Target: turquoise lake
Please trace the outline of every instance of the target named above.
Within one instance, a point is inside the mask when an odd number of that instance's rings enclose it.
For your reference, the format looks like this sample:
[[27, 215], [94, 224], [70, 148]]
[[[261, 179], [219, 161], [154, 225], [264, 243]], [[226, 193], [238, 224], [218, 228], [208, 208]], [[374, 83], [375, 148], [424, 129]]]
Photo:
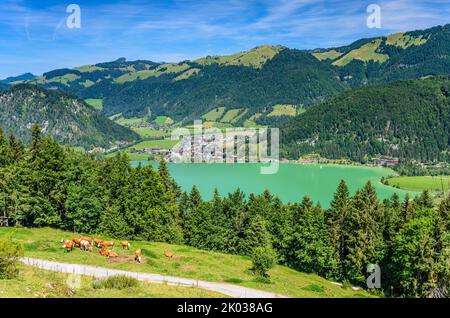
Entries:
[[[381, 177], [393, 174], [392, 170], [384, 168], [332, 165], [318, 165], [280, 164], [278, 173], [271, 175], [260, 174], [261, 164], [175, 164], [169, 163], [168, 167], [172, 175], [183, 190], [188, 191], [196, 184], [204, 199], [211, 199], [216, 187], [223, 196], [239, 188], [247, 194], [260, 194], [266, 189], [279, 197], [284, 202], [298, 202], [307, 194], [314, 202], [320, 202], [322, 206], [327, 208], [341, 179], [346, 181], [352, 194], [358, 189], [363, 187], [366, 182], [370, 180], [375, 187], [380, 199], [391, 197], [395, 191], [402, 197], [408, 192], [383, 185], [380, 181]], [[156, 168], [158, 164], [145, 161], [132, 161], [132, 165], [136, 166], [140, 163], [145, 166], [151, 164]], [[409, 192], [410, 194], [415, 195], [416, 193]]]

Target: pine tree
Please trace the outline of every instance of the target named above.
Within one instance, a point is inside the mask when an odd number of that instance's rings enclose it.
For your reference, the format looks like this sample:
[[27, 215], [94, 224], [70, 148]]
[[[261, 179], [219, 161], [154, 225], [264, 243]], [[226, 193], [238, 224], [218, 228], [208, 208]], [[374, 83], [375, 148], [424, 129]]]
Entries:
[[369, 181], [362, 190], [357, 192], [353, 198], [353, 202], [345, 228], [345, 254], [344, 267], [345, 277], [353, 282], [360, 283], [365, 283], [365, 277], [367, 265], [372, 264], [379, 264], [383, 258], [384, 254], [383, 231], [383, 211], [377, 199], [375, 190]]
[[335, 277], [337, 269], [337, 264], [336, 260], [333, 256], [333, 248], [330, 242], [328, 231], [324, 218], [324, 213], [320, 205], [315, 207], [311, 206], [311, 200], [306, 196], [301, 204], [302, 210], [302, 217], [295, 222], [288, 246], [287, 250], [288, 256], [286, 261], [288, 265], [302, 272], [315, 273], [324, 276], [331, 277]]
[[343, 265], [345, 258], [346, 245], [345, 233], [351, 208], [351, 202], [348, 188], [344, 180], [341, 181], [331, 203], [331, 208], [325, 212], [325, 221], [328, 226], [330, 241], [332, 245], [334, 258], [340, 270], [340, 277], [342, 278], [344, 274], [343, 269], [344, 271]]
[[239, 250], [241, 254], [251, 256], [256, 247], [264, 247], [272, 246], [270, 234], [267, 228], [266, 222], [261, 215], [255, 215], [250, 221], [243, 231], [243, 238], [240, 242]]

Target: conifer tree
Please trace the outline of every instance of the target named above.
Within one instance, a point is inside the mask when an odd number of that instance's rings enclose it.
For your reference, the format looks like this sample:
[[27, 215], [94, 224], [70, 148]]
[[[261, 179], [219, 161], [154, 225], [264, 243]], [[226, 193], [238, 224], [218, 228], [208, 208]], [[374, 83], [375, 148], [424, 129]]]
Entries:
[[351, 208], [351, 202], [348, 188], [344, 180], [341, 181], [331, 203], [331, 208], [325, 212], [325, 221], [328, 227], [330, 239], [333, 249], [333, 256], [340, 269], [340, 276], [343, 277], [343, 265], [345, 258], [346, 245], [345, 233]]

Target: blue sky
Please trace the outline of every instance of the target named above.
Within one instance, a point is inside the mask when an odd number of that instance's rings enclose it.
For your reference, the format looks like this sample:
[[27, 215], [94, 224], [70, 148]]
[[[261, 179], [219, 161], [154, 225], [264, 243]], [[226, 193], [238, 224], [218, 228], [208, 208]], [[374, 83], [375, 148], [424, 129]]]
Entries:
[[[68, 1], [42, 0], [0, 0], [0, 78], [23, 73], [28, 71], [39, 74], [52, 69], [77, 66], [112, 60], [121, 57], [159, 61], [176, 62], [208, 55], [227, 54], [249, 49], [262, 44], [280, 45], [302, 49], [345, 45], [360, 38], [388, 34], [396, 32], [427, 28], [436, 25], [450, 23], [450, 0], [361, 0], [195, 0], [128, 0], [72, 0]], [[71, 2], [81, 7], [81, 29], [69, 29], [66, 25], [66, 8]], [[366, 27], [367, 6], [373, 3], [381, 7], [382, 28], [370, 29]]]

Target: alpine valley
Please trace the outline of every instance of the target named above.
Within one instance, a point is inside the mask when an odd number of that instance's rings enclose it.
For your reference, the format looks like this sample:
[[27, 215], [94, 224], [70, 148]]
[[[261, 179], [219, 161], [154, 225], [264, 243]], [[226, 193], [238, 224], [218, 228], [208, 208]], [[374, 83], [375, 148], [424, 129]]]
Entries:
[[[31, 88], [17, 87], [1, 95], [0, 107], [8, 109], [20, 125], [12, 123], [4, 116], [0, 118], [0, 126], [24, 138], [29, 137], [21, 130], [35, 121], [44, 126], [63, 143], [86, 146], [102, 146], [119, 141], [131, 142], [138, 136], [126, 128], [119, 127], [99, 114], [106, 116], [125, 126], [138, 122], [161, 128], [167, 128], [173, 125], [190, 125], [194, 119], [202, 119], [210, 125], [218, 127], [239, 126], [283, 126], [284, 157], [294, 158], [314, 151], [331, 158], [348, 158], [358, 161], [365, 161], [364, 155], [390, 155], [422, 161], [439, 160], [448, 161], [449, 137], [448, 80], [440, 77], [450, 74], [450, 24], [425, 30], [394, 34], [383, 37], [362, 39], [343, 47], [303, 51], [279, 46], [260, 46], [248, 51], [226, 56], [208, 56], [195, 60], [176, 63], [160, 63], [144, 60], [128, 61], [124, 58], [109, 62], [50, 71], [40, 76], [26, 74], [0, 81], [0, 91], [22, 83], [33, 84], [43, 87], [30, 99], [40, 103], [27, 101], [28, 108], [34, 114], [33, 107], [64, 100], [65, 111], [52, 113], [48, 124], [41, 119], [30, 117], [11, 104], [22, 105]], [[55, 92], [72, 94], [84, 99], [96, 108], [97, 112], [73, 97]], [[93, 128], [78, 135], [80, 125]], [[77, 126], [67, 122], [69, 117], [78, 121]], [[54, 127], [53, 120], [57, 121], [64, 129]], [[75, 115], [82, 108], [84, 116]], [[351, 124], [346, 124], [350, 119], [354, 119]]]

